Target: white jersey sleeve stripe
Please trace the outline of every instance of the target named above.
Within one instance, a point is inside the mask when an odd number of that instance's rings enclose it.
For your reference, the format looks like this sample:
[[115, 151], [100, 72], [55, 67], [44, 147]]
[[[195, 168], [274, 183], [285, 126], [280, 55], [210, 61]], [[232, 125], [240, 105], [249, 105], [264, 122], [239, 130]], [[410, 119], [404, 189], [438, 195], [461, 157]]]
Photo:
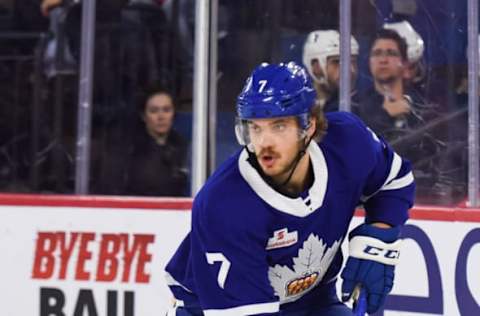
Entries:
[[214, 309], [204, 310], [204, 314], [207, 316], [242, 316], [259, 314], [266, 313], [277, 313], [279, 310], [279, 302], [272, 302], [268, 303], [265, 303], [246, 305], [225, 309]]
[[382, 187], [384, 187], [388, 184], [395, 178], [396, 178], [401, 168], [402, 164], [402, 160], [400, 156], [396, 153], [394, 152], [389, 174], [387, 178]]
[[174, 279], [170, 273], [166, 272], [165, 275], [165, 279], [167, 283], [168, 286], [177, 286], [181, 287], [185, 290], [191, 293], [193, 291], [191, 291], [180, 283]]
[[382, 186], [378, 190], [373, 193], [369, 195], [362, 195], [360, 199], [361, 199], [362, 202], [366, 202], [366, 201], [377, 193], [382, 190], [386, 190], [385, 187], [388, 187], [390, 183], [398, 174], [401, 168], [402, 164], [402, 159], [398, 154], [394, 152], [392, 162], [390, 167], [390, 171], [387, 177]]
[[380, 191], [391, 190], [399, 189], [407, 186], [414, 182], [413, 172], [409, 172], [409, 173], [402, 177], [403, 178], [396, 179], [392, 181], [388, 184], [383, 186], [380, 190]]

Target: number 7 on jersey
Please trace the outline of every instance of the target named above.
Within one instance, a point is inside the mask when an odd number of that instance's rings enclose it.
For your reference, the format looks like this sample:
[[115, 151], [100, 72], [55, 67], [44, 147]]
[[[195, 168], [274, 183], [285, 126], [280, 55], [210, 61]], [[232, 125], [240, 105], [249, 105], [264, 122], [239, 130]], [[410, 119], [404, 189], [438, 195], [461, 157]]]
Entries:
[[227, 275], [231, 265], [230, 261], [221, 253], [206, 253], [206, 256], [208, 264], [212, 265], [216, 262], [221, 262], [221, 265], [218, 274], [217, 279], [218, 285], [219, 283], [220, 288], [224, 289], [224, 285], [226, 280]]

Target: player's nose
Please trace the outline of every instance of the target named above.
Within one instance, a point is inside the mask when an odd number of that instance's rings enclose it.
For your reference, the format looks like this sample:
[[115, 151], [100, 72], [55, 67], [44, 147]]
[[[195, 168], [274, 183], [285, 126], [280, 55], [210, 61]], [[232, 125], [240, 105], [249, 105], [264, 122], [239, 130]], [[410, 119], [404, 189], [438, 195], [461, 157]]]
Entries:
[[264, 132], [259, 139], [259, 140], [258, 144], [262, 147], [272, 147], [274, 143], [274, 139], [275, 139], [271, 133], [265, 132]]

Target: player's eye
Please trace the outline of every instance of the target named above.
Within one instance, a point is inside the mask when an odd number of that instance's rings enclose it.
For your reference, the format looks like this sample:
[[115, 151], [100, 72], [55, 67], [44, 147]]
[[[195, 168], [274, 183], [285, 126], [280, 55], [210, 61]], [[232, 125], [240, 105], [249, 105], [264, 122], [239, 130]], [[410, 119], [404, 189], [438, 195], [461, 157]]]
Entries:
[[284, 122], [278, 122], [280, 123], [275, 123], [273, 126], [273, 131], [277, 132], [281, 132], [285, 131], [287, 126], [286, 125]]
[[261, 132], [261, 128], [257, 125], [251, 124], [248, 125], [250, 133], [257, 134], [259, 134]]

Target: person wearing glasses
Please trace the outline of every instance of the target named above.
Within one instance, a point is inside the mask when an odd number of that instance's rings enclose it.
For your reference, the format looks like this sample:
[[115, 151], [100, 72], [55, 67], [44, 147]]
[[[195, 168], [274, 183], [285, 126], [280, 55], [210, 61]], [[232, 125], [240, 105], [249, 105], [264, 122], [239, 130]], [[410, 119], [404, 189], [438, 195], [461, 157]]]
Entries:
[[419, 129], [426, 127], [428, 123], [438, 118], [438, 113], [435, 109], [435, 105], [428, 101], [421, 93], [406, 82], [406, 75], [409, 65], [407, 41], [396, 30], [383, 28], [377, 32], [370, 50], [369, 61], [369, 67], [373, 81], [372, 89], [363, 93], [360, 102], [359, 115], [373, 131], [387, 140], [397, 152], [411, 161], [413, 165], [413, 169], [417, 179], [418, 195], [425, 197], [425, 202], [429, 201], [434, 187], [438, 189], [438, 194], [443, 196], [445, 187], [441, 184], [442, 172], [438, 158], [444, 143], [438, 139], [434, 128], [428, 128], [420, 133]]
[[405, 89], [403, 79], [404, 72], [407, 62], [407, 45], [404, 39], [395, 31], [386, 29], [381, 29], [377, 34], [370, 51], [369, 62], [369, 66], [373, 81], [373, 91], [369, 91], [366, 95], [368, 96], [362, 103], [361, 112], [364, 119], [373, 130], [380, 133], [392, 126], [397, 127], [403, 127], [407, 124], [408, 118], [412, 112], [412, 102], [411, 97], [405, 94]]

